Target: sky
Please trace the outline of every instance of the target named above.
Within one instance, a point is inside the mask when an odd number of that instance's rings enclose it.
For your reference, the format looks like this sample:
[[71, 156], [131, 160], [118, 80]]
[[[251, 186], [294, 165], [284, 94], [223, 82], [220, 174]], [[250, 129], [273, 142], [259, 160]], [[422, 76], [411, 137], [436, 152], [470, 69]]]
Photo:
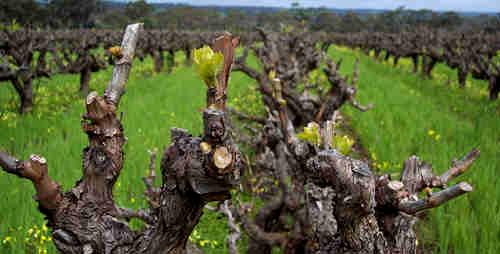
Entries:
[[221, 5], [244, 6], [262, 6], [285, 7], [290, 7], [292, 2], [299, 2], [301, 6], [310, 7], [325, 7], [346, 9], [394, 9], [403, 6], [409, 9], [428, 9], [444, 11], [444, 10], [482, 12], [500, 12], [500, 0], [232, 0], [228, 1], [214, 0], [147, 0], [150, 2], [186, 3], [192, 5]]

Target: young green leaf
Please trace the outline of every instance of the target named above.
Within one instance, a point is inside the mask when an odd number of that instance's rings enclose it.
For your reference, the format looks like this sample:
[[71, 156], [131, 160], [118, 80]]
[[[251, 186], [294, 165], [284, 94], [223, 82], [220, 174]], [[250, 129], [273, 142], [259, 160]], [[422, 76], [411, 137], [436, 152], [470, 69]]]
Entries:
[[352, 147], [354, 144], [354, 139], [353, 139], [346, 135], [342, 136], [339, 136], [335, 135], [333, 139], [333, 143], [332, 146], [340, 153], [344, 155], [348, 155], [352, 151]]
[[305, 127], [303, 132], [297, 134], [297, 137], [302, 140], [310, 143], [314, 145], [320, 145], [321, 143], [320, 128], [318, 124], [314, 122], [311, 122]]
[[208, 87], [215, 87], [217, 78], [216, 78], [218, 73], [221, 69], [224, 58], [221, 53], [215, 53], [209, 46], [205, 46], [194, 50], [194, 61], [198, 74]]

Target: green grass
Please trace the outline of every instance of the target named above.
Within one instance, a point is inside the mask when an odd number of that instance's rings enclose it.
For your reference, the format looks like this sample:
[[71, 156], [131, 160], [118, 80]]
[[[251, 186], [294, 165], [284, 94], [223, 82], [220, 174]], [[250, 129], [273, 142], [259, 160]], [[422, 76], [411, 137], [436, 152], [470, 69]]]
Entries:
[[[500, 248], [498, 241], [500, 237], [499, 192], [495, 170], [499, 168], [500, 162], [498, 150], [500, 139], [499, 103], [487, 102], [485, 91], [486, 84], [472, 80], [465, 91], [445, 85], [449, 77], [454, 78], [453, 72], [443, 66], [437, 66], [435, 81], [423, 80], [409, 72], [409, 62], [402, 60], [402, 68], [390, 68], [350, 50], [335, 48], [332, 54], [345, 59], [341, 70], [346, 73], [350, 72], [356, 55], [361, 58], [358, 100], [365, 104], [371, 102], [375, 104], [375, 109], [362, 114], [346, 106], [344, 111], [351, 121], [364, 146], [375, 156], [382, 167], [393, 172], [399, 172], [401, 163], [413, 153], [432, 163], [440, 173], [447, 168], [452, 158], [462, 155], [473, 147], [479, 146], [483, 153], [471, 170], [459, 179], [468, 181], [476, 188], [474, 192], [430, 213], [426, 222], [420, 228], [426, 244], [436, 248], [441, 253], [493, 253]], [[205, 87], [192, 68], [178, 67], [171, 75], [151, 74], [151, 60], [144, 63], [136, 63], [120, 106], [127, 138], [125, 166], [115, 191], [119, 205], [136, 208], [145, 206], [141, 177], [146, 173], [149, 157], [146, 150], [156, 148], [160, 151], [169, 144], [169, 128], [174, 127], [186, 128], [195, 134], [201, 133], [201, 115], [199, 110], [204, 106]], [[0, 84], [0, 148], [24, 159], [33, 152], [44, 156], [48, 159], [50, 175], [62, 184], [65, 190], [69, 189], [81, 175], [81, 153], [86, 144], [86, 137], [80, 127], [80, 116], [84, 112], [83, 99], [77, 95], [78, 75], [56, 75], [50, 80], [38, 81], [34, 114], [20, 117], [15, 113], [17, 100], [10, 84]], [[0, 173], [0, 200], [0, 253], [38, 253], [38, 249], [56, 253], [52, 244], [41, 240], [41, 235], [48, 236], [41, 228], [43, 220], [32, 198], [34, 191], [30, 183], [11, 175]], [[224, 218], [207, 210], [196, 230], [195, 241], [208, 253], [227, 253], [225, 239], [227, 232]], [[231, 75], [230, 99], [244, 99], [250, 96], [248, 86], [252, 81], [238, 73]], [[101, 93], [110, 77], [110, 70], [93, 74], [91, 87]], [[28, 230], [37, 225], [30, 236]], [[429, 130], [433, 130], [436, 134], [429, 136]], [[182, 57], [175, 60], [182, 63]]]
[[360, 59], [360, 73], [358, 98], [363, 104], [372, 103], [376, 106], [369, 112], [361, 113], [350, 107], [344, 107], [344, 113], [348, 116], [364, 147], [377, 159], [379, 167], [392, 173], [400, 173], [402, 162], [411, 155], [415, 154], [433, 165], [434, 169], [441, 173], [449, 167], [452, 159], [462, 156], [474, 147], [480, 147], [481, 155], [468, 172], [454, 182], [467, 181], [475, 187], [474, 192], [459, 198], [442, 207], [431, 210], [426, 218], [426, 222], [420, 225], [420, 234], [428, 248], [432, 248], [438, 253], [496, 253], [500, 250], [500, 200], [500, 191], [497, 173], [500, 166], [500, 103], [487, 101], [486, 83], [475, 80], [468, 80], [468, 87], [464, 90], [457, 88], [456, 73], [442, 65], [436, 67], [433, 80], [426, 80], [410, 72], [410, 61], [403, 61], [401, 68], [392, 68], [360, 53], [342, 48], [335, 48], [330, 52], [334, 57], [344, 59], [341, 71], [346, 74], [351, 73], [356, 56]]

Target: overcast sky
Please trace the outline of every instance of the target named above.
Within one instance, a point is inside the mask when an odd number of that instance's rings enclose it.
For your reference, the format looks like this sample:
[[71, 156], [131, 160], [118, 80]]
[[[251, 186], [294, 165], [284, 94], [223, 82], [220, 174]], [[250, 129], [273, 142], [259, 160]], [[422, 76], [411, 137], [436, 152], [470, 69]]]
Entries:
[[[394, 9], [400, 6], [404, 6], [410, 9], [420, 9], [424, 8], [428, 9], [439, 10], [469, 11], [492, 12], [500, 12], [500, 0], [341, 0], [299, 0], [300, 6], [314, 7], [349, 8], [382, 9]], [[228, 1], [220, 0], [150, 0], [147, 2], [160, 2], [181, 3], [185, 3], [193, 5], [224, 5], [259, 6], [290, 7], [292, 2], [297, 2], [294, 0], [232, 0]]]

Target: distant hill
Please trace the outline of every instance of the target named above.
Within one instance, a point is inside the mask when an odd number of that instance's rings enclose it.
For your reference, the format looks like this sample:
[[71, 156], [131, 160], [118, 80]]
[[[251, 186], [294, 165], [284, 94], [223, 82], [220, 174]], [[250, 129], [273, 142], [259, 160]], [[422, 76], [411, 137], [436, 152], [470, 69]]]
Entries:
[[[231, 10], [237, 10], [242, 11], [248, 14], [265, 13], [270, 13], [285, 10], [288, 8], [271, 7], [261, 6], [222, 6], [208, 5], [204, 6], [200, 5], [192, 6], [190, 7], [197, 8], [207, 8], [214, 9], [221, 12], [227, 12]], [[338, 14], [344, 14], [349, 12], [353, 12], [361, 15], [376, 14], [386, 12], [391, 10], [377, 9], [349, 9], [327, 8], [310, 8], [310, 10], [323, 11], [329, 11]], [[102, 1], [105, 6], [113, 8], [119, 8], [123, 7], [127, 4], [127, 0], [105, 0]], [[150, 3], [157, 9], [164, 9], [179, 6], [190, 6], [185, 4], [171, 3]], [[498, 15], [494, 12], [457, 12], [459, 15], [466, 16], [493, 15]], [[47, 4], [51, 0], [36, 0], [41, 4]], [[439, 13], [443, 11], [434, 11]]]

